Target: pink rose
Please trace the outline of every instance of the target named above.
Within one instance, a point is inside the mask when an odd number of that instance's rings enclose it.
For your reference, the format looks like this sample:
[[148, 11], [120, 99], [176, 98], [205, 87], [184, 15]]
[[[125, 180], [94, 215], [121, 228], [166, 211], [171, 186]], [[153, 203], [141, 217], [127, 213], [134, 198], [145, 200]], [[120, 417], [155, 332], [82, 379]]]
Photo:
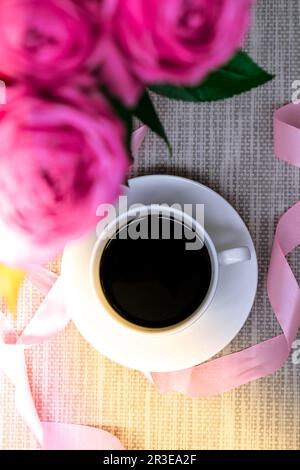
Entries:
[[[29, 83], [52, 83], [54, 87], [60, 85], [62, 79], [71, 78], [73, 74], [91, 61], [96, 47], [102, 45], [98, 48], [97, 61], [101, 60], [101, 53], [105, 48], [105, 39], [108, 32], [109, 20], [115, 0], [107, 0], [87, 1], [83, 2], [68, 0], [1, 0], [0, 5], [0, 75], [9, 77], [27, 79]], [[82, 8], [81, 3], [86, 3], [87, 8]]]
[[190, 85], [197, 84], [211, 71], [226, 63], [240, 45], [248, 26], [252, 0], [118, 0], [118, 6], [114, 21], [114, 42], [110, 47], [107, 62], [104, 67], [104, 75], [106, 79], [117, 91], [120, 96], [124, 99], [137, 88], [136, 83], [150, 84], [160, 82], [165, 82], [180, 85]]
[[[128, 168], [128, 160], [124, 145], [124, 129], [104, 99], [98, 95], [87, 97], [72, 89], [66, 90], [56, 101], [43, 99], [27, 94], [23, 91], [10, 98], [0, 117], [0, 227], [1, 237], [0, 260], [5, 262], [22, 264], [26, 261], [35, 262], [45, 262], [57, 253], [69, 239], [77, 237], [93, 227], [97, 223], [96, 210], [98, 204], [112, 202], [117, 197]], [[19, 246], [7, 246], [3, 240], [4, 234], [8, 240], [11, 232], [14, 240], [22, 240]]]

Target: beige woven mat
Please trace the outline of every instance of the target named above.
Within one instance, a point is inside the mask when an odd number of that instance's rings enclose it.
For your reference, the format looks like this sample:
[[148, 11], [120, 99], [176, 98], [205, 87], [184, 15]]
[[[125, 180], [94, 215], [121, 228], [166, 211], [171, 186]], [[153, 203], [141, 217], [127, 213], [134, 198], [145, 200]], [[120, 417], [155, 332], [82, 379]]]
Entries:
[[[280, 332], [267, 299], [265, 288], [265, 281], [275, 224], [280, 214], [300, 197], [300, 171], [274, 159], [272, 148], [272, 111], [291, 99], [292, 81], [300, 78], [299, 0], [259, 0], [247, 47], [253, 56], [270, 71], [276, 73], [276, 79], [268, 85], [236, 98], [221, 103], [190, 105], [155, 99], [175, 150], [172, 161], [167, 159], [165, 146], [150, 134], [133, 170], [133, 175], [153, 173], [170, 173], [190, 177], [212, 187], [228, 199], [244, 218], [254, 239], [258, 256], [260, 276], [257, 298], [248, 321], [238, 336], [225, 352], [241, 349]], [[290, 357], [284, 368], [273, 375], [217, 397], [192, 399], [177, 394], [159, 395], [140, 373], [119, 366], [102, 357], [86, 344], [71, 323], [64, 332], [47, 344], [35, 348], [27, 353], [33, 390], [42, 419], [99, 426], [116, 434], [128, 449], [300, 449], [300, 365], [293, 364]], [[0, 448], [34, 448], [36, 443], [14, 410], [13, 388], [0, 371]], [[27, 283], [20, 298], [18, 326], [22, 327], [40, 301], [38, 295]], [[299, 279], [299, 257], [292, 260]], [[60, 403], [53, 404], [52, 397], [59, 390]], [[68, 389], [68, 400], [64, 394]]]

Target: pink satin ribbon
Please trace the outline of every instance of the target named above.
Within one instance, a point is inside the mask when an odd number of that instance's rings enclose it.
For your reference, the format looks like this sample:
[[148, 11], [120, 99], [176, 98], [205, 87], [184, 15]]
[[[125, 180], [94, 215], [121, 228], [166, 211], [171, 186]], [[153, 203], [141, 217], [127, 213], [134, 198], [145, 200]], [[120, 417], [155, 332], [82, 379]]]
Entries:
[[[300, 323], [300, 292], [298, 284], [285, 257], [300, 243], [300, 201], [282, 216], [277, 226], [268, 274], [267, 286], [269, 299], [283, 334], [246, 349], [208, 362], [192, 368], [170, 373], [151, 373], [146, 375], [157, 387], [160, 392], [177, 391], [192, 396], [216, 395], [274, 372], [282, 366], [288, 357]], [[29, 386], [24, 353], [24, 348], [35, 345], [47, 340], [64, 328], [70, 319], [64, 307], [60, 279], [56, 280], [56, 276], [43, 268], [36, 268], [30, 274], [30, 279], [46, 296], [44, 301], [20, 337], [13, 330], [5, 316], [0, 312], [0, 366], [15, 385], [15, 398], [18, 411], [36, 437], [42, 448], [47, 449], [123, 449], [121, 443], [112, 435], [99, 429], [78, 425], [41, 422], [37, 414]], [[274, 119], [275, 152], [277, 157], [300, 167], [300, 106], [288, 105], [275, 112]], [[140, 131], [137, 141], [139, 146], [143, 139], [142, 135], [144, 131]]]
[[[219, 394], [249, 382], [273, 373], [282, 366], [288, 357], [300, 324], [300, 293], [298, 284], [286, 259], [287, 255], [300, 244], [300, 201], [287, 211], [280, 219], [276, 230], [268, 273], [267, 286], [268, 296], [278, 322], [281, 327], [283, 334], [246, 349], [199, 365], [195, 367], [176, 372], [164, 373], [151, 373], [152, 379], [160, 392], [177, 391], [190, 396], [206, 396]], [[300, 105], [289, 104], [276, 111], [274, 115], [274, 141], [275, 153], [278, 158], [296, 166], [300, 166]]]
[[141, 146], [144, 141], [145, 137], [147, 133], [147, 127], [145, 126], [141, 126], [133, 132], [132, 137], [131, 146], [131, 150], [134, 158], [135, 157], [136, 157]]
[[41, 292], [45, 294], [46, 298], [20, 336], [14, 331], [6, 316], [0, 312], [0, 367], [7, 375], [15, 386], [15, 402], [17, 410], [36, 438], [42, 449], [69, 449], [122, 450], [123, 446], [117, 438], [105, 431], [87, 426], [58, 423], [43, 422], [39, 419], [29, 385], [24, 350], [28, 348], [46, 341], [64, 329], [71, 319], [65, 308], [63, 299], [60, 279], [49, 271], [42, 268], [36, 267], [30, 274], [30, 278], [34, 285], [39, 288]]

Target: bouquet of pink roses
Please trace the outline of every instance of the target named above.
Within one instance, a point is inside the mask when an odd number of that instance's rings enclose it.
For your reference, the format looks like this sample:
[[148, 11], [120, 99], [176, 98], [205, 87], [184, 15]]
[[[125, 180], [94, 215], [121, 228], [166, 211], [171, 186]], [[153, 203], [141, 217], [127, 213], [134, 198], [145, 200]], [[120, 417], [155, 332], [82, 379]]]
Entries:
[[0, 107], [0, 262], [22, 266], [28, 263], [44, 263], [60, 251], [68, 240], [81, 235], [96, 223], [96, 209], [99, 203], [114, 201], [130, 165], [130, 140], [133, 116], [137, 117], [169, 143], [147, 89], [170, 98], [198, 101], [206, 101], [226, 98], [266, 82], [272, 77], [259, 67], [239, 48], [249, 23], [252, 0], [44, 0], [0, 0], [0, 78], [6, 85], [6, 104]]

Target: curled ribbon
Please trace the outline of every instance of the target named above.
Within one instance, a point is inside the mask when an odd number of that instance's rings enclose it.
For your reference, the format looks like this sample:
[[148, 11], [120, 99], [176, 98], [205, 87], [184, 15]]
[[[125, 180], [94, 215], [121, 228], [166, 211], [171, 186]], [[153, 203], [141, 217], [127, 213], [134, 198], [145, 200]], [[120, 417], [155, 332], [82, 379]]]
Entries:
[[[273, 373], [282, 366], [288, 357], [300, 323], [300, 288], [285, 257], [300, 244], [300, 200], [280, 218], [275, 234], [267, 281], [268, 296], [278, 322], [282, 330], [282, 334], [246, 349], [181, 371], [166, 373], [145, 373], [146, 377], [155, 384], [160, 392], [177, 391], [190, 396], [205, 396], [219, 394], [241, 385]], [[14, 332], [5, 316], [0, 313], [0, 365], [15, 385], [16, 406], [19, 412], [44, 449], [122, 449], [121, 443], [112, 435], [104, 431], [86, 426], [40, 422], [30, 390], [26, 368], [24, 353], [25, 348], [46, 340], [63, 329], [70, 319], [64, 307], [60, 279], [48, 271], [40, 268], [32, 271], [30, 277], [32, 281], [46, 296], [44, 301], [20, 337]], [[300, 107], [290, 104], [276, 111], [274, 118], [275, 153], [278, 158], [296, 166], [300, 166]], [[137, 140], [140, 146], [143, 130]]]
[[[282, 366], [288, 357], [300, 324], [300, 292], [298, 284], [286, 259], [287, 255], [300, 244], [300, 201], [287, 211], [279, 220], [275, 235], [268, 273], [267, 284], [268, 296], [278, 322], [281, 327], [283, 334], [238, 352], [227, 355], [192, 368], [170, 373], [151, 373], [152, 380], [161, 392], [176, 391], [192, 396], [205, 396], [219, 394], [249, 382], [273, 373]], [[296, 166], [300, 166], [300, 106], [293, 104], [289, 104], [276, 111], [274, 115], [274, 147], [275, 153], [278, 158]]]
[[107, 449], [120, 451], [123, 447], [118, 439], [106, 431], [87, 426], [47, 422], [40, 421], [31, 392], [27, 373], [24, 349], [45, 342], [64, 329], [70, 320], [69, 316], [64, 306], [60, 279], [48, 270], [37, 267], [30, 274], [31, 281], [46, 297], [33, 317], [20, 336], [14, 331], [5, 315], [0, 312], [0, 367], [7, 375], [15, 386], [15, 402], [17, 410], [36, 438], [42, 449], [67, 449], [102, 450]]

